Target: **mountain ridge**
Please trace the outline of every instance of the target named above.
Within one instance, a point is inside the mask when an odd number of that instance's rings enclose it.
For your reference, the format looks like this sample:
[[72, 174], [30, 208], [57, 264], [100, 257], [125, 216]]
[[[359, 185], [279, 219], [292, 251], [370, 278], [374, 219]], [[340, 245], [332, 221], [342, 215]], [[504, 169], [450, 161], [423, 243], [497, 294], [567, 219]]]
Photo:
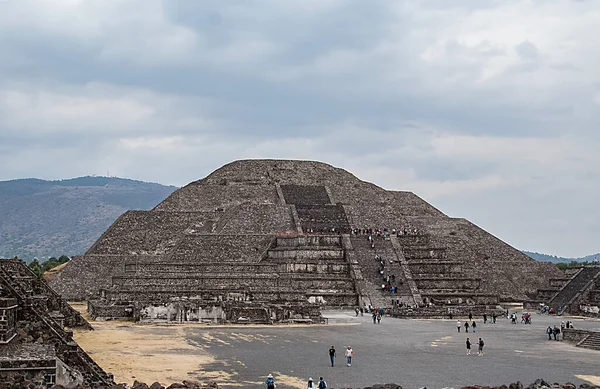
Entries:
[[95, 176], [84, 176], [60, 180], [45, 180], [34, 178], [28, 178], [0, 181], [0, 257], [12, 257], [17, 256], [28, 261], [36, 257], [43, 259], [52, 256], [83, 254], [114, 220], [129, 209], [147, 210], [152, 208], [174, 191], [176, 187], [117, 177]]
[[522, 250], [522, 252], [534, 259], [540, 261], [550, 262], [557, 263], [569, 263], [573, 261], [580, 262], [592, 261], [596, 258], [600, 259], [600, 253], [593, 254], [582, 257], [575, 258], [567, 257], [562, 257], [541, 253]]

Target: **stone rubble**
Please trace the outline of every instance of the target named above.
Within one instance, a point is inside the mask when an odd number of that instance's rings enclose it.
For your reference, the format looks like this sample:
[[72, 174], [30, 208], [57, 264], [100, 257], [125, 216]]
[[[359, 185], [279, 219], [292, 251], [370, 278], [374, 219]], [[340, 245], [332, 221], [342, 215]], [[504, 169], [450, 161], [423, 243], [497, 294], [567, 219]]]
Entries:
[[[157, 382], [150, 385], [137, 381], [130, 386], [126, 384], [120, 384], [109, 386], [81, 386], [67, 387], [60, 385], [54, 385], [49, 389], [218, 389], [219, 385], [215, 382], [211, 382], [204, 384], [197, 381], [185, 380], [180, 383], [174, 383], [166, 387]], [[578, 386], [572, 383], [568, 382], [564, 384], [554, 383], [550, 383], [542, 379], [538, 379], [534, 382], [525, 387], [520, 381], [508, 385], [492, 386], [473, 385], [460, 387], [460, 389], [600, 389], [600, 386], [582, 383]], [[0, 389], [46, 389], [46, 386], [29, 381], [24, 380], [10, 383], [0, 383]], [[376, 384], [361, 389], [403, 389], [403, 387], [394, 383]], [[356, 389], [352, 387], [342, 387], [338, 389]], [[419, 389], [427, 389], [427, 387], [423, 387]], [[330, 387], [330, 389], [335, 389], [335, 387]]]

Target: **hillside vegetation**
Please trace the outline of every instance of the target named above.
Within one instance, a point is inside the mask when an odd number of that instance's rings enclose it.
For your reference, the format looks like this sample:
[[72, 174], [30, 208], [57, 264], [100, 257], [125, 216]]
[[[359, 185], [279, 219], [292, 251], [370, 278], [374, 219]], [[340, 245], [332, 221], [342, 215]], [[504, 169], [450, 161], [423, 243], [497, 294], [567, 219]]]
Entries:
[[7, 181], [0, 181], [0, 258], [11, 258], [17, 256], [28, 261], [37, 256], [42, 261], [53, 256], [65, 255], [69, 256], [83, 254], [121, 214], [130, 209], [146, 210], [154, 207], [176, 189], [176, 187], [125, 179], [109, 177], [81, 177], [72, 179], [56, 181], [48, 181], [36, 179], [23, 179]]

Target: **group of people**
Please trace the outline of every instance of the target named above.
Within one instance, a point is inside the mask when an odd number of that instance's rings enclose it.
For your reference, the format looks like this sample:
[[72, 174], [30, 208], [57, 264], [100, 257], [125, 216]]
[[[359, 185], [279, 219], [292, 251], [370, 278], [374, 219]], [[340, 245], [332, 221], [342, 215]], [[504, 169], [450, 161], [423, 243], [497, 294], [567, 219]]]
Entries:
[[[484, 354], [484, 350], [483, 352], [484, 346], [484, 340], [483, 342], [482, 338], [479, 338], [477, 343], [478, 347], [478, 356], [483, 356]], [[467, 336], [466, 343], [466, 353], [467, 355], [471, 355], [471, 348], [472, 344], [469, 338]]]
[[458, 333], [459, 332], [461, 332], [461, 326], [465, 325], [464, 326], [465, 328], [465, 332], [468, 333], [469, 332], [469, 328], [471, 328], [473, 333], [475, 333], [477, 328], [477, 325], [475, 321], [473, 320], [470, 324], [469, 321], [465, 321], [462, 325], [460, 320], [457, 320], [456, 324]]
[[572, 329], [574, 324], [570, 321], [561, 321], [560, 327], [556, 325], [552, 326], [548, 326], [546, 330], [546, 334], [548, 335], [548, 340], [552, 340], [553, 337], [555, 341], [557, 341], [561, 340], [560, 336], [562, 332], [564, 338], [564, 330], [567, 329]]
[[[531, 313], [530, 313], [526, 312], [528, 313], [523, 313], [521, 316], [521, 323], [524, 324], [531, 324], [531, 320], [532, 318]], [[512, 324], [516, 324], [517, 319], [517, 315], [518, 314], [514, 313], [510, 315], [511, 322]]]
[[[323, 377], [319, 377], [319, 379], [318, 383], [315, 383], [311, 376], [308, 380], [307, 385], [307, 389], [327, 389], [327, 384]], [[267, 389], [275, 389], [276, 387], [275, 379], [273, 375], [269, 374], [266, 379], [265, 383], [267, 387]]]
[[[377, 271], [382, 280], [381, 290], [385, 292], [397, 293], [398, 289], [396, 282], [396, 278], [395, 274], [390, 274], [386, 267], [385, 260], [378, 255], [375, 255], [375, 261], [379, 262], [378, 270]], [[400, 283], [403, 281], [399, 279]], [[370, 243], [373, 245], [373, 242]]]
[[[354, 350], [350, 347], [352, 346], [347, 346], [347, 347], [344, 353], [345, 359], [346, 357], [347, 366], [350, 367], [352, 363], [352, 358], [354, 355]], [[331, 367], [334, 367], [336, 355], [336, 351], [334, 346], [330, 346], [332, 347], [329, 350], [329, 355], [330, 359]]]

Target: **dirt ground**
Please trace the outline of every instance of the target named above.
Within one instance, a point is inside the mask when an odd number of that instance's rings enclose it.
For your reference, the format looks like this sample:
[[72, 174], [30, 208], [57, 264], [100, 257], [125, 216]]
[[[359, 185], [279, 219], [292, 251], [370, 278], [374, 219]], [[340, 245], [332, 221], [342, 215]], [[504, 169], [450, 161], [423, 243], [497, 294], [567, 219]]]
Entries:
[[[240, 380], [235, 372], [235, 368], [215, 359], [208, 350], [215, 339], [209, 334], [204, 334], [202, 344], [190, 343], [186, 336], [186, 331], [196, 331], [216, 327], [205, 325], [152, 325], [121, 321], [91, 321], [86, 311], [86, 303], [71, 302], [71, 306], [78, 310], [94, 326], [94, 331], [74, 330], [74, 339], [104, 370], [113, 374], [117, 383], [132, 383], [136, 380], [150, 384], [156, 381], [166, 386], [172, 383], [187, 380], [195, 380], [206, 383], [212, 381], [218, 382], [220, 386], [252, 386], [262, 384], [262, 379], [254, 381]], [[300, 389], [305, 387], [305, 380], [277, 372], [272, 372], [278, 376], [278, 383], [291, 387]], [[255, 340], [246, 337], [246, 342]]]

